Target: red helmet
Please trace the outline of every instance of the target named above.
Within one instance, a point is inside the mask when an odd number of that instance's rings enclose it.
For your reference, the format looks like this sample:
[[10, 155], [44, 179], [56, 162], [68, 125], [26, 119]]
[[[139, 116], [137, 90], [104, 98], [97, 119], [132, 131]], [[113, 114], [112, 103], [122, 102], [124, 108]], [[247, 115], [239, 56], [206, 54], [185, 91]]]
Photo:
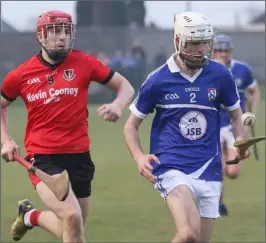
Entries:
[[73, 25], [72, 18], [72, 16], [66, 13], [59, 11], [50, 11], [40, 15], [37, 24], [37, 31], [38, 33], [44, 31], [42, 30], [46, 31], [46, 29], [47, 25], [60, 24], [64, 23], [69, 25]]
[[[71, 50], [72, 50], [74, 42], [75, 36], [75, 30], [71, 15], [64, 12], [58, 11], [50, 11], [40, 15], [37, 24], [37, 34], [39, 38], [44, 38], [45, 42], [47, 42], [48, 38], [48, 28], [52, 28], [52, 29], [55, 34], [55, 29], [59, 26], [63, 28], [64, 32], [67, 27], [70, 31], [69, 37], [65, 38], [68, 39], [68, 44], [65, 49], [61, 50], [56, 50], [56, 48], [55, 47], [51, 48], [47, 44], [41, 44], [41, 45], [51, 59], [56, 61], [59, 60], [64, 59]], [[59, 37], [53, 36], [55, 42], [57, 38]]]

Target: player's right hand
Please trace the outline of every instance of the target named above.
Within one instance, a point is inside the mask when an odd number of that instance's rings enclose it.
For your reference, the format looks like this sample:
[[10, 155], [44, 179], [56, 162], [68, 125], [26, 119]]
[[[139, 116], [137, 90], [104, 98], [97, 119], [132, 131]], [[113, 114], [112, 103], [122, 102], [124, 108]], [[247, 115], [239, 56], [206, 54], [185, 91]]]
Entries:
[[160, 164], [158, 163], [160, 163], [158, 158], [154, 155], [152, 154], [146, 155], [148, 154], [143, 154], [142, 156], [138, 158], [136, 162], [137, 162], [138, 169], [140, 174], [150, 181], [153, 184], [155, 184], [155, 178], [152, 174], [152, 170], [153, 168], [151, 164], [153, 162]]
[[236, 148], [237, 152], [237, 156], [236, 157], [241, 160], [243, 160], [249, 158], [251, 154], [251, 149], [249, 148], [246, 150], [244, 154], [241, 154], [239, 148]]
[[4, 143], [3, 144], [1, 151], [1, 156], [6, 162], [13, 161], [14, 161], [13, 156], [14, 152], [15, 153], [19, 154], [20, 152], [19, 146], [12, 140], [10, 140]]
[[121, 118], [123, 109], [122, 106], [118, 105], [116, 102], [112, 102], [112, 103], [103, 105], [97, 109], [97, 113], [99, 116], [103, 116], [105, 121], [115, 122], [119, 120]]

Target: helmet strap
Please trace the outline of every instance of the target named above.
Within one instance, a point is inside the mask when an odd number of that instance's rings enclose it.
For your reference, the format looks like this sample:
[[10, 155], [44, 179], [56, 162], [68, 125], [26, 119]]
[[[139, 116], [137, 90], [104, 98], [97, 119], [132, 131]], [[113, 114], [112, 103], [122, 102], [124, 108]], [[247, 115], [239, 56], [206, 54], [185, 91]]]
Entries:
[[39, 43], [42, 48], [47, 54], [50, 59], [55, 62], [60, 62], [64, 61], [67, 56], [70, 52], [71, 50], [62, 51], [58, 51], [54, 50], [55, 51], [49, 50], [40, 42], [40, 41], [38, 37], [37, 38], [37, 39]]

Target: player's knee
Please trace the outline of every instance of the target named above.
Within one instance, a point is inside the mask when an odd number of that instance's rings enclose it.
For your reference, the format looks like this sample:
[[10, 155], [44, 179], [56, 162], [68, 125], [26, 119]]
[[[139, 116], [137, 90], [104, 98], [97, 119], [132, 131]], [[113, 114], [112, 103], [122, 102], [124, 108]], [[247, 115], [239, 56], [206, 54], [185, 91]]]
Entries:
[[74, 212], [70, 214], [69, 213], [67, 219], [68, 225], [71, 225], [73, 229], [79, 230], [83, 225], [83, 220], [81, 215], [76, 212]]
[[200, 232], [196, 230], [190, 229], [192, 228], [186, 228], [188, 229], [183, 228], [182, 230], [180, 229], [178, 230], [178, 234], [176, 236], [177, 239], [179, 239], [179, 242], [186, 243], [194, 243], [199, 242], [200, 238]]
[[69, 225], [73, 226], [71, 227], [76, 229], [79, 228], [82, 224], [83, 226], [83, 221], [81, 213], [73, 206], [72, 205], [68, 205], [65, 209], [64, 211], [63, 218], [64, 221], [67, 221], [68, 225]]

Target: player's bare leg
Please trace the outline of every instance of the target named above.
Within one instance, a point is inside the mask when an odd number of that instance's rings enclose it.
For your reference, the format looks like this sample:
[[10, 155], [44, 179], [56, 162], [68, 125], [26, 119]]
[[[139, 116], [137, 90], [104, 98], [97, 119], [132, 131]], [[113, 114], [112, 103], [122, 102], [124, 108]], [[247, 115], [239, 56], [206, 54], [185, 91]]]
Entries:
[[[27, 231], [31, 229], [35, 226], [39, 226], [43, 228], [47, 231], [55, 235], [60, 239], [62, 238], [62, 232], [61, 221], [53, 212], [49, 211], [40, 211], [34, 208], [32, 202], [27, 199], [26, 199], [19, 201], [18, 209], [19, 213], [19, 215], [16, 219], [12, 225], [10, 233], [15, 241], [19, 241], [27, 232]], [[46, 223], [49, 222], [48, 224]]]
[[[224, 144], [222, 146], [222, 155], [223, 171], [224, 175], [228, 176], [231, 179], [235, 179], [239, 176], [241, 167], [242, 165], [242, 160], [240, 163], [233, 165], [226, 165], [226, 161], [231, 160], [232, 160], [236, 157], [237, 153], [235, 148], [231, 146], [226, 146], [228, 145]], [[228, 211], [225, 205], [224, 198], [224, 186], [223, 186], [220, 203], [220, 210], [219, 210], [221, 215], [224, 216], [228, 215]]]
[[190, 189], [185, 185], [178, 186], [169, 193], [166, 199], [168, 206], [175, 223], [176, 230], [176, 234], [172, 242], [184, 243], [189, 242], [199, 242], [200, 236], [200, 216], [196, 205], [194, 196]]
[[78, 198], [78, 202], [80, 206], [82, 214], [83, 224], [84, 225], [85, 225], [88, 213], [90, 206], [90, 197], [86, 197], [88, 198]]
[[[80, 207], [76, 198], [71, 188], [69, 194], [66, 200], [62, 202], [57, 199], [52, 192], [45, 184], [41, 182], [36, 187], [38, 193], [41, 199], [51, 211], [50, 216], [53, 211], [54, 216], [49, 219], [45, 217], [39, 217], [39, 223], [42, 227], [48, 231], [57, 235], [61, 235], [60, 239], [63, 239], [63, 242], [85, 242], [85, 241], [82, 216]], [[57, 218], [58, 222], [56, 228], [50, 227], [51, 222]]]
[[[221, 144], [222, 158], [222, 165], [223, 175], [227, 174], [226, 173], [226, 163], [225, 163], [227, 160], [227, 155], [228, 147], [226, 142], [224, 142]], [[221, 216], [228, 216], [228, 211], [224, 201], [224, 186], [223, 184], [221, 195], [220, 201], [219, 210]]]
[[201, 218], [201, 224], [200, 241], [198, 242], [203, 243], [209, 243], [211, 240], [211, 238], [214, 226], [215, 220], [216, 219], [208, 218]]
[[29, 210], [25, 209], [24, 208], [24, 212], [19, 215], [12, 227], [11, 233], [13, 236], [14, 240], [20, 240], [24, 236], [28, 229], [30, 229], [34, 226], [38, 226], [53, 234], [65, 242], [85, 242], [83, 224], [80, 207], [76, 198], [71, 188], [70, 192], [67, 198], [64, 202], [58, 201], [58, 200], [53, 193], [44, 183], [40, 182], [37, 186], [36, 189], [41, 199], [51, 211], [41, 211], [33, 209], [32, 204], [28, 203], [26, 204], [30, 204]]
[[48, 232], [56, 236], [57, 238], [62, 239], [63, 232], [62, 229], [62, 223], [60, 219], [51, 211], [41, 211], [40, 214], [37, 224], [38, 224], [38, 226], [44, 229]]
[[[223, 184], [221, 195], [219, 209], [219, 213], [220, 211], [221, 216], [227, 216], [228, 214], [228, 212], [224, 202], [224, 186]], [[227, 154], [226, 155], [227, 150], [227, 146], [225, 142], [221, 144], [222, 156], [222, 166], [223, 174], [225, 175], [226, 166]]]

